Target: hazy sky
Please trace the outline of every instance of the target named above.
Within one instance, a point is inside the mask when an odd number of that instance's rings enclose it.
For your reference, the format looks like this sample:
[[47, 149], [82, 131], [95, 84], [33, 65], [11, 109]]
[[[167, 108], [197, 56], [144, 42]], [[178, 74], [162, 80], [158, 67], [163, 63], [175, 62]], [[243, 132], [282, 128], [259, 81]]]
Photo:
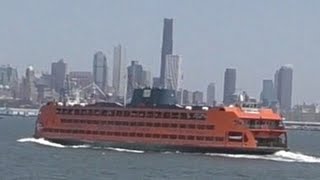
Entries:
[[2, 0], [0, 4], [0, 64], [11, 64], [21, 71], [29, 65], [33, 65], [37, 69], [49, 71], [51, 62], [64, 58], [69, 66], [69, 70], [91, 70], [93, 55], [96, 51], [101, 50], [106, 53], [110, 66], [112, 62], [113, 47], [119, 43], [126, 46], [128, 61], [138, 60], [156, 75], [159, 75], [163, 17], [174, 18], [174, 52], [183, 58], [184, 87], [193, 90], [205, 90], [209, 82], [216, 82], [218, 100], [221, 100], [223, 92], [223, 74], [226, 67], [237, 67], [237, 88], [247, 90], [250, 95], [257, 97], [261, 91], [262, 79], [273, 79], [275, 70], [284, 64], [292, 64], [294, 69], [293, 96], [293, 103], [310, 102], [320, 102], [320, 83], [319, 79], [320, 61], [320, 1], [312, 0], [307, 1], [299, 0], [250, 1], [176, 0], [116, 0], [112, 1], [102, 0], [14, 0]]

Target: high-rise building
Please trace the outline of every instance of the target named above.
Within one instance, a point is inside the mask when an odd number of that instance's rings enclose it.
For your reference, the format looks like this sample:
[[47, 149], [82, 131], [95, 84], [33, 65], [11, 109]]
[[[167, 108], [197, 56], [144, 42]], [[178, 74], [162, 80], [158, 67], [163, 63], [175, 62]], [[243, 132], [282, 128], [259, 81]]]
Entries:
[[136, 89], [143, 86], [143, 69], [142, 65], [139, 64], [138, 61], [131, 61], [131, 65], [127, 68], [128, 77], [127, 82], [127, 96], [128, 98], [132, 97], [134, 89]]
[[164, 87], [165, 85], [165, 74], [166, 60], [166, 56], [173, 53], [173, 19], [169, 19], [165, 18], [164, 20], [163, 33], [162, 45], [161, 54], [161, 60], [160, 79], [160, 83], [161, 87]]
[[104, 53], [100, 51], [94, 54], [93, 67], [93, 78], [94, 82], [101, 90], [105, 92], [107, 91], [108, 81], [107, 63], [107, 59]]
[[165, 82], [164, 87], [167, 89], [175, 90], [175, 91], [179, 90], [180, 86], [181, 77], [181, 73], [180, 66], [181, 60], [180, 56], [176, 55], [168, 55], [166, 56], [165, 65]]
[[51, 84], [52, 88], [58, 93], [61, 93], [62, 89], [63, 90], [65, 82], [67, 70], [67, 65], [64, 61], [63, 59], [62, 59], [57, 62], [52, 63], [51, 68], [51, 75], [52, 79]]
[[236, 92], [236, 69], [231, 68], [227, 68], [224, 75], [224, 89], [223, 102], [225, 105], [229, 105], [233, 103], [233, 99], [232, 95]]
[[142, 85], [145, 87], [151, 87], [152, 85], [152, 79], [151, 72], [146, 70], [143, 71], [142, 80]]
[[211, 106], [215, 106], [215, 85], [214, 83], [210, 83], [207, 88], [207, 105]]
[[5, 90], [0, 92], [2, 92], [6, 91], [7, 93], [6, 97], [16, 98], [18, 93], [18, 73], [17, 69], [12, 67], [8, 65], [9, 66], [1, 66], [0, 69], [0, 89]]
[[293, 74], [293, 70], [291, 65], [286, 65], [284, 66], [283, 66], [277, 71], [275, 75], [276, 89], [277, 98], [279, 102], [281, 112], [287, 112], [291, 109], [292, 93], [292, 86]]
[[185, 105], [191, 105], [193, 102], [193, 92], [187, 90], [183, 90], [182, 93], [182, 104]]
[[276, 101], [275, 93], [275, 89], [273, 83], [273, 81], [271, 80], [263, 80], [263, 84], [262, 89], [260, 96], [260, 100], [262, 104], [262, 106], [266, 106], [266, 107], [271, 105], [272, 103]]
[[[89, 85], [93, 82], [93, 77], [91, 72], [83, 71], [72, 71], [74, 72], [70, 72], [69, 75], [70, 79], [72, 83], [75, 83], [75, 85], [77, 88], [81, 88], [85, 87]], [[101, 88], [97, 83], [96, 84]], [[96, 70], [99, 71], [99, 69]]]
[[193, 104], [196, 105], [202, 105], [203, 103], [203, 92], [199, 91], [195, 91], [194, 93], [193, 91]]
[[160, 88], [161, 87], [160, 78], [158, 77], [153, 77], [153, 85], [151, 85], [155, 88]]
[[114, 95], [118, 97], [123, 97], [124, 93], [126, 80], [125, 63], [126, 59], [125, 54], [125, 50], [121, 45], [117, 45], [119, 46], [114, 47], [114, 53], [113, 72], [113, 81], [112, 85], [114, 89]]
[[23, 100], [27, 102], [31, 102], [33, 103], [37, 101], [37, 90], [35, 84], [35, 79], [36, 81], [35, 74], [34, 70], [32, 66], [30, 66], [26, 69], [26, 73], [24, 78], [23, 76], [22, 82], [21, 89], [20, 88], [21, 94], [22, 101]]

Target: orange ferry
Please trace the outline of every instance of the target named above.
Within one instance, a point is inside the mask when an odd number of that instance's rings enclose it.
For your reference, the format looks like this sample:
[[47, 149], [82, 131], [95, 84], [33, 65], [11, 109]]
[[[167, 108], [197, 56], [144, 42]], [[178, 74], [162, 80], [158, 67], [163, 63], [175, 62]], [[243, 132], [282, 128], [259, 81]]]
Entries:
[[125, 106], [114, 103], [98, 103], [86, 105], [77, 105], [69, 106], [65, 104], [54, 102], [49, 102], [41, 108], [35, 127], [35, 137], [47, 139], [51, 141], [66, 144], [78, 144], [89, 143], [120, 147], [153, 150], [176, 150], [186, 152], [211, 152], [234, 153], [257, 154], [270, 154], [280, 150], [287, 150], [287, 133], [283, 125], [281, 116], [270, 109], [258, 108], [244, 104], [232, 107], [219, 107], [181, 106], [175, 105], [174, 91], [159, 89], [144, 88], [135, 90], [131, 103]]

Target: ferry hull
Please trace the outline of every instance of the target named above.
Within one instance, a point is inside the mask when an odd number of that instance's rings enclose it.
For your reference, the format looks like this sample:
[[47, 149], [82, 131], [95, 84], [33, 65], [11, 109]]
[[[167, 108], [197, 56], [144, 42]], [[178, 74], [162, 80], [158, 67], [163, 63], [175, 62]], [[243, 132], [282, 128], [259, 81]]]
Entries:
[[49, 141], [64, 145], [81, 145], [86, 144], [91, 145], [97, 147], [105, 147], [122, 148], [127, 149], [140, 150], [152, 152], [163, 152], [170, 151], [174, 152], [179, 151], [177, 152], [200, 153], [216, 153], [239, 154], [248, 154], [263, 155], [272, 154], [278, 151], [284, 150], [286, 151], [290, 150], [287, 148], [271, 147], [248, 148], [226, 147], [200, 147], [187, 145], [183, 146], [173, 145], [149, 144], [135, 143], [111, 142], [101, 141], [97, 142], [69, 139], [52, 139], [48, 138]]

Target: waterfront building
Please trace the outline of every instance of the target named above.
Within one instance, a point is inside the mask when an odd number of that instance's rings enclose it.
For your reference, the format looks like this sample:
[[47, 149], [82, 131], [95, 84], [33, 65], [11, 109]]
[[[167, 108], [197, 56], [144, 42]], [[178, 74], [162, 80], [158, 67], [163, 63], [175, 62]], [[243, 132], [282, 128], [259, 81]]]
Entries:
[[287, 112], [291, 109], [292, 95], [292, 90], [293, 72], [292, 65], [286, 65], [284, 66], [283, 66], [277, 71], [275, 75], [276, 89], [277, 100], [278, 100], [280, 106], [280, 110], [285, 113], [286, 112]]
[[233, 98], [234, 100], [233, 95], [236, 91], [236, 69], [231, 68], [227, 68], [225, 71], [224, 78], [224, 87], [223, 102], [225, 105], [229, 105], [233, 103], [234, 103]]
[[[107, 91], [108, 83], [108, 75], [107, 68], [108, 70], [107, 63], [107, 59], [104, 53], [100, 51], [94, 54], [93, 65], [93, 80], [96, 85], [103, 91], [105, 92]], [[89, 76], [89, 74], [81, 74], [84, 76]], [[80, 75], [79, 73], [78, 75]]]
[[210, 83], [207, 88], [207, 105], [211, 106], [215, 106], [216, 102], [215, 104], [216, 101], [215, 100], [215, 85], [214, 83]]
[[142, 78], [142, 83], [143, 87], [152, 87], [152, 76], [150, 71], [144, 70], [143, 69]]
[[65, 60], [61, 59], [57, 62], [53, 62], [51, 65], [51, 86], [57, 93], [61, 93], [63, 91], [66, 77], [67, 69], [67, 64], [63, 61]]
[[164, 87], [167, 89], [173, 90], [177, 91], [180, 87], [181, 75], [181, 59], [179, 55], [168, 55], [166, 56], [165, 65], [165, 82]]
[[273, 81], [268, 79], [267, 80], [263, 80], [262, 86], [262, 90], [260, 94], [260, 101], [263, 107], [269, 107], [276, 102], [275, 87], [274, 89]]
[[131, 61], [131, 65], [127, 68], [128, 79], [127, 80], [127, 97], [130, 98], [132, 97], [134, 89], [136, 89], [142, 87], [143, 87], [143, 69], [142, 65], [139, 64], [138, 61]]
[[187, 90], [183, 90], [182, 93], [182, 104], [185, 105], [192, 105], [193, 101], [193, 92]]
[[163, 87], [165, 86], [165, 81], [166, 63], [166, 56], [172, 54], [173, 52], [173, 19], [171, 19], [165, 18], [164, 21], [162, 43], [161, 56], [161, 60], [160, 79], [160, 86]]
[[203, 92], [199, 91], [195, 91], [194, 93], [193, 91], [193, 105], [203, 105]]

